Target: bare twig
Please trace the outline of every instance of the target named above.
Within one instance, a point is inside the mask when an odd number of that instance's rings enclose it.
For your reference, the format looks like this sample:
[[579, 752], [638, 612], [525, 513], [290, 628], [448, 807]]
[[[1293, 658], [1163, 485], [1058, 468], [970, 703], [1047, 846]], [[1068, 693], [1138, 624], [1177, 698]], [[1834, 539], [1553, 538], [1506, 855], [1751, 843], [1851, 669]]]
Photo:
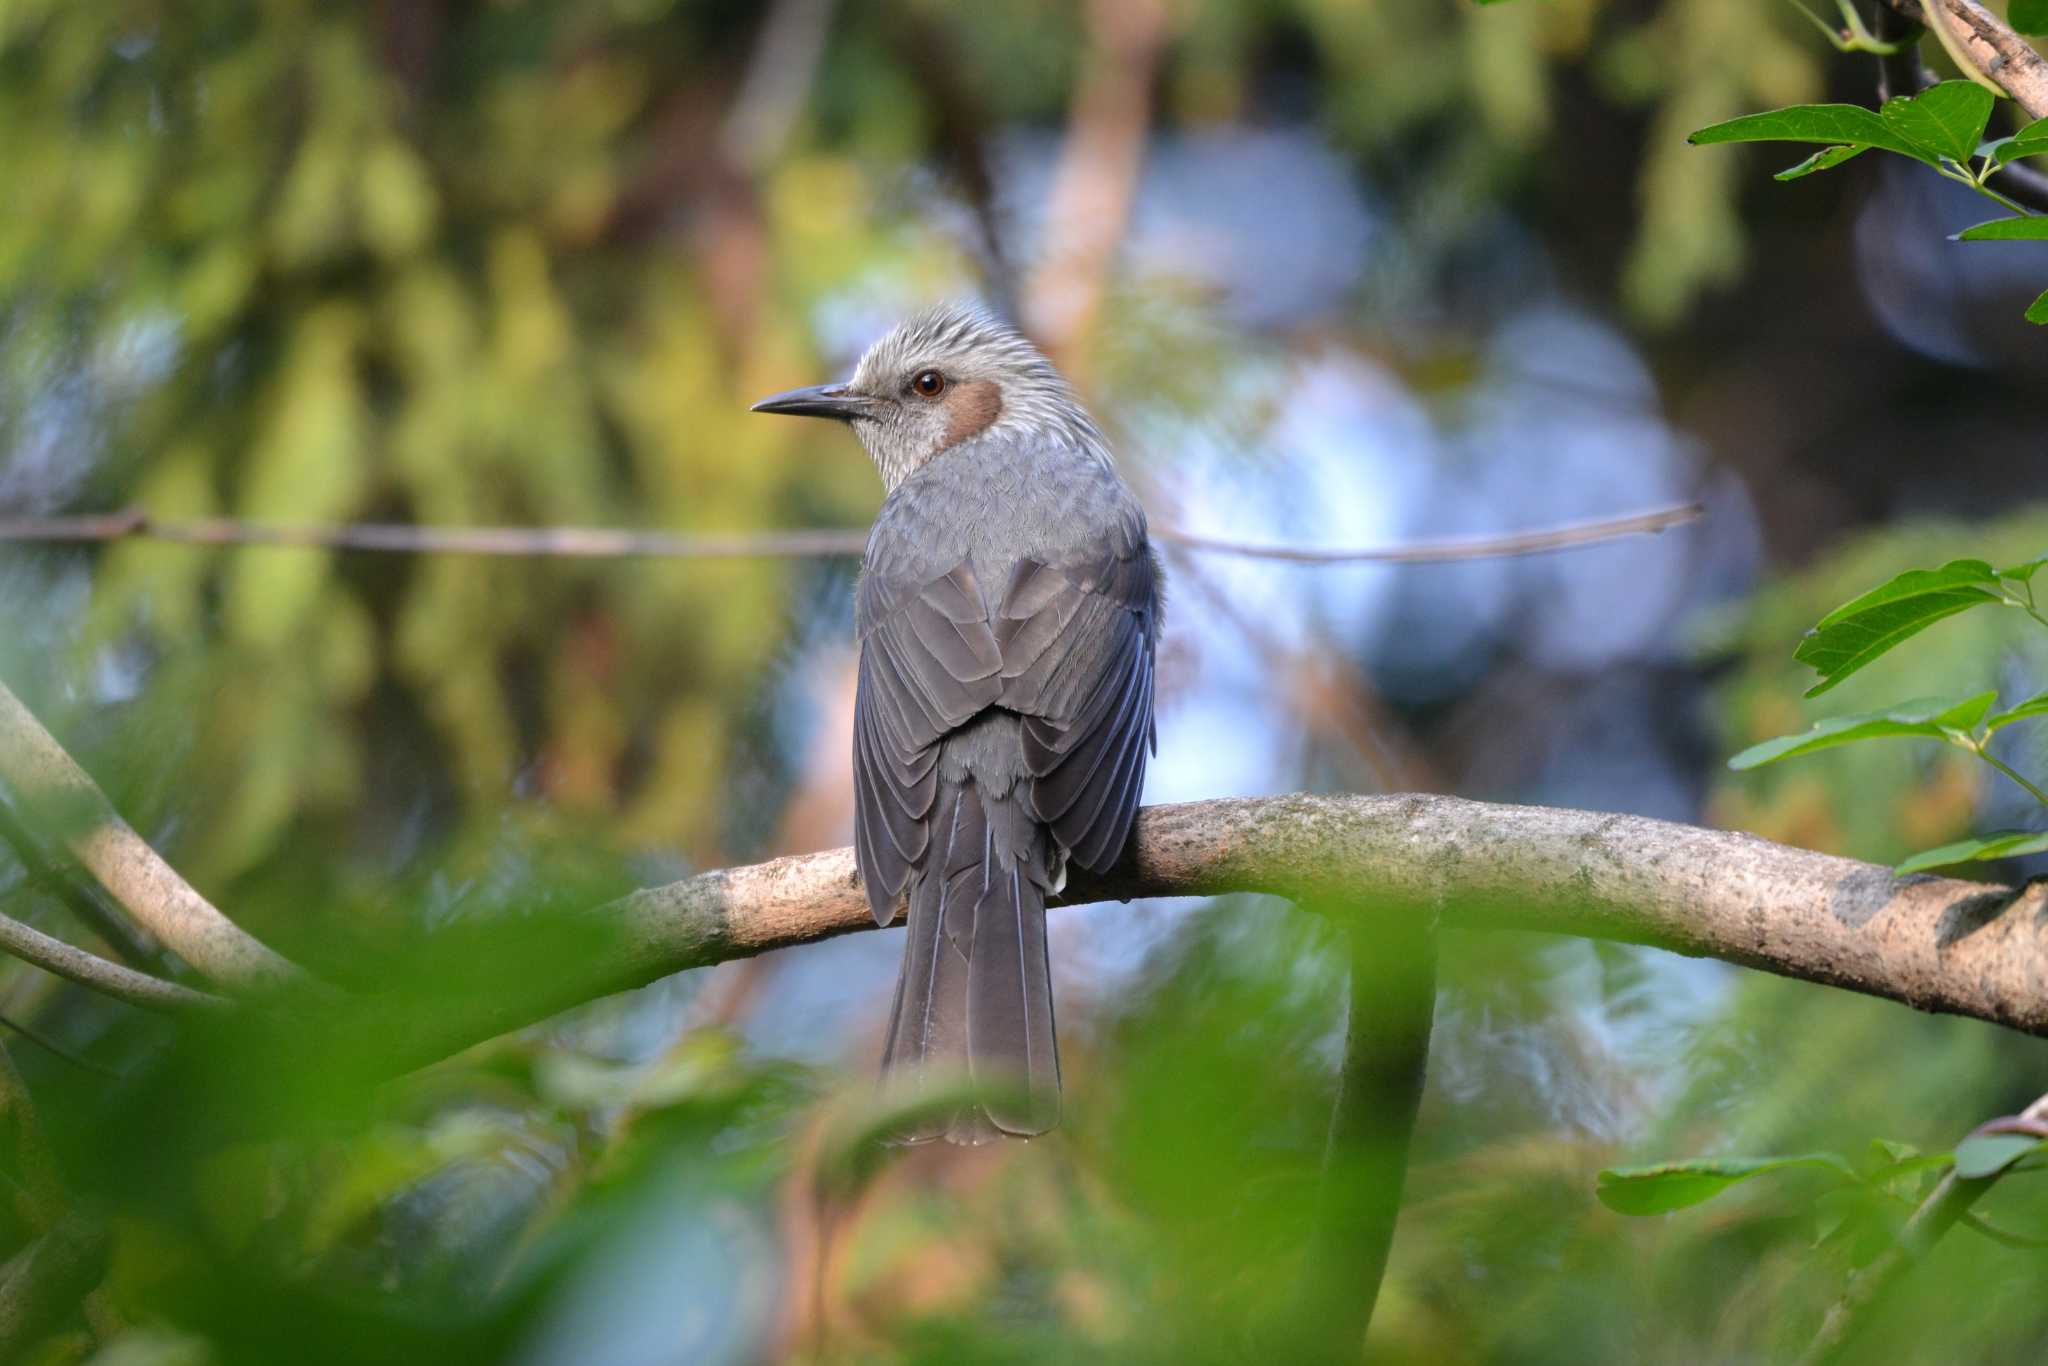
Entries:
[[[865, 532], [817, 530], [701, 535], [588, 528], [428, 527], [397, 524], [273, 524], [226, 520], [163, 521], [129, 510], [114, 514], [0, 521], [0, 542], [97, 543], [135, 539], [218, 546], [270, 546], [398, 553], [541, 557], [662, 557], [702, 559], [857, 556], [865, 549]], [[1581, 547], [1624, 537], [1655, 533], [1698, 519], [1704, 511], [1699, 503], [1684, 503], [1619, 516], [1497, 536], [1459, 538], [1362, 548], [1300, 548], [1225, 540], [1166, 526], [1153, 527], [1154, 539], [1200, 552], [1302, 563], [1433, 563], [1534, 554]]]
[[[1970, 1207], [1996, 1183], [1997, 1177], [1962, 1178], [1952, 1168], [1920, 1204], [1890, 1247], [1855, 1275], [1838, 1301], [1829, 1310], [1818, 1333], [1799, 1360], [1799, 1366], [1823, 1366], [1853, 1339], [1868, 1310], [1958, 1222], [1970, 1218]], [[2035, 1132], [2048, 1117], [2048, 1095], [2043, 1095], [2015, 1117], [2020, 1132]], [[1978, 1131], [2014, 1131], [1995, 1120]]]
[[1156, 529], [1154, 538], [1193, 550], [1309, 564], [1360, 563], [1437, 563], [1471, 559], [1520, 556], [1580, 547], [1621, 537], [1656, 533], [1699, 519], [1704, 509], [1700, 503], [1685, 503], [1620, 517], [1575, 523], [1510, 535], [1441, 539], [1373, 549], [1328, 549], [1263, 546], [1202, 536], [1175, 529]]
[[23, 807], [48, 820], [71, 854], [130, 916], [212, 981], [241, 990], [274, 987], [301, 978], [295, 966], [239, 928], [196, 891], [115, 812], [101, 791], [4, 684], [0, 684], [0, 777]]

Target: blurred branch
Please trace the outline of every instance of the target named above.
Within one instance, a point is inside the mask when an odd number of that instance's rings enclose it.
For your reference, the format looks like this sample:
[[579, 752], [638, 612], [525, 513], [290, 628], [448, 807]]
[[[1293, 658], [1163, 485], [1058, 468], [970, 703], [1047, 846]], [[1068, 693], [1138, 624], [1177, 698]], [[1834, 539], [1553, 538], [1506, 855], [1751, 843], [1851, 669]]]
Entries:
[[23, 824], [0, 794], [0, 840], [12, 848], [31, 881], [58, 899], [75, 917], [95, 933], [130, 967], [161, 966], [161, 953], [153, 941], [101, 898], [96, 885], [71, 875], [71, 870], [59, 868], [30, 830]]
[[[1892, 1244], [1852, 1278], [1840, 1299], [1830, 1308], [1815, 1339], [1799, 1359], [1799, 1366], [1822, 1366], [1836, 1357], [1861, 1327], [1867, 1311], [1957, 1223], [1970, 1218], [1970, 1207], [1995, 1185], [1999, 1177], [1961, 1178], [1952, 1167], [1913, 1213]], [[2048, 1095], [2043, 1095], [2014, 1117], [1980, 1126], [1976, 1132], [2019, 1132], [2047, 1134], [2040, 1123], [2048, 1118]]]
[[[223, 985], [242, 989], [271, 987], [300, 979], [299, 969], [235, 925], [186, 882], [116, 812], [101, 791], [7, 687], [0, 682], [0, 777], [21, 807], [50, 822], [67, 849], [127, 913], [205, 976]], [[0, 939], [0, 945], [83, 984], [110, 990], [111, 971], [164, 988], [168, 985], [63, 945], [88, 965], [71, 958], [69, 971]], [[9, 921], [23, 934], [37, 934]]]
[[1152, 88], [1172, 19], [1166, 0], [1089, 0], [1085, 7], [1088, 50], [1085, 73], [1075, 89], [1068, 128], [1050, 191], [1042, 262], [1029, 281], [1022, 301], [1029, 328], [1071, 378], [1085, 372], [1083, 352], [1094, 327], [1117, 249], [1125, 234], [1141, 173], [1152, 112]]
[[0, 1361], [19, 1361], [25, 1358], [25, 1349], [62, 1321], [105, 1276], [109, 1241], [103, 1225], [75, 1213], [65, 1218], [0, 1268]]
[[38, 1232], [50, 1229], [61, 1217], [68, 1203], [55, 1160], [26, 1084], [5, 1048], [0, 1048], [0, 1124], [8, 1134], [13, 1170], [19, 1177], [19, 1188], [25, 1221]]
[[1302, 1324], [1313, 1340], [1300, 1344], [1302, 1356], [1346, 1363], [1359, 1361], [1384, 1275], [1401, 1202], [1415, 1121], [1423, 1091], [1436, 993], [1437, 936], [1432, 907], [1414, 907], [1349, 926], [1351, 964], [1346, 1041], [1329, 1135]]
[[[732, 558], [859, 556], [865, 548], [866, 532], [821, 530], [706, 535], [585, 528], [434, 527], [393, 524], [268, 524], [219, 519], [163, 521], [132, 510], [109, 514], [0, 521], [0, 542], [100, 543], [132, 539], [219, 546], [268, 546], [400, 553], [498, 556]], [[1699, 519], [1703, 505], [1685, 503], [1620, 516], [1496, 536], [1441, 539], [1369, 548], [1300, 548], [1223, 540], [1168, 527], [1153, 527], [1154, 540], [1202, 552], [1312, 564], [1357, 563], [1428, 563], [1543, 553], [1660, 531]]]
[[822, 57], [834, 7], [833, 0], [777, 0], [768, 9], [737, 95], [718, 136], [721, 153], [736, 165], [757, 173], [780, 153], [804, 107]]
[[[1145, 808], [1122, 860], [1105, 876], [1073, 875], [1063, 903], [1263, 891], [1318, 905], [1344, 905], [1367, 893], [1379, 920], [1440, 906], [1444, 926], [1558, 933], [1651, 945], [2048, 1035], [2048, 883], [2012, 888], [1923, 876], [1896, 879], [1887, 868], [1779, 845], [1753, 836], [1615, 814], [1491, 804], [1437, 796], [1291, 796], [1216, 800]], [[388, 1066], [413, 1067], [608, 992], [640, 986], [675, 972], [873, 927], [849, 848], [701, 874], [581, 913], [604, 932], [605, 947], [551, 969], [545, 988], [522, 997], [509, 990], [467, 1002], [442, 1002], [415, 1026], [390, 1030]]]

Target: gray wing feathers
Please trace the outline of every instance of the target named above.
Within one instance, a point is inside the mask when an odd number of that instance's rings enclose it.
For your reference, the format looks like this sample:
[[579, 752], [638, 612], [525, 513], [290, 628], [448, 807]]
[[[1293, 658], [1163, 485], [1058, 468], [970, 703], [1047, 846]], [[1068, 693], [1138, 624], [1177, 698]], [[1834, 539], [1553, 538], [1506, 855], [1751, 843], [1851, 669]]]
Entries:
[[1004, 704], [1024, 713], [1024, 760], [1033, 780], [1030, 799], [1035, 813], [1082, 867], [1099, 872], [1119, 854], [1135, 814], [1146, 754], [1153, 737], [1153, 666], [1156, 602], [1152, 560], [1142, 546], [1129, 557], [1108, 556], [1060, 570], [1029, 559], [1016, 567], [998, 613], [995, 635], [1004, 648]]
[[877, 574], [864, 579], [857, 606], [862, 640], [855, 723], [855, 832], [858, 859], [875, 919], [887, 925], [898, 897], [909, 889], [910, 921], [884, 1068], [920, 1086], [942, 1064], [965, 1067], [985, 1090], [984, 1108], [925, 1118], [901, 1138], [982, 1141], [997, 1129], [1020, 1134], [1042, 1133], [1058, 1120], [1059, 1075], [1045, 929], [1045, 900], [1059, 877], [1062, 850], [1081, 867], [1101, 871], [1118, 857], [1131, 827], [1153, 736], [1153, 654], [1158, 615], [1155, 569], [1140, 523], [1123, 548], [1058, 564], [1018, 559], [992, 611], [968, 562], [924, 584]]
[[[857, 684], [854, 764], [856, 846], [870, 908], [878, 924], [887, 925], [911, 872], [924, 856], [936, 784], [939, 739], [997, 700], [1001, 655], [988, 625], [971, 569], [964, 563], [946, 576], [903, 592], [899, 604], [876, 622], [864, 639]], [[873, 590], [887, 598], [897, 586], [882, 584]]]

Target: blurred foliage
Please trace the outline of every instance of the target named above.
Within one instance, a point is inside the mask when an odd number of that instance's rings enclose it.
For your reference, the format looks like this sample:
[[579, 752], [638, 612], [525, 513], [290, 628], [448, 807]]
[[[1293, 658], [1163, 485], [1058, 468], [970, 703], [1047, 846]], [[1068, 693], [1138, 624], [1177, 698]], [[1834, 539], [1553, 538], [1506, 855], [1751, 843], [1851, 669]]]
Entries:
[[[812, 720], [789, 702], [792, 635], [847, 632], [846, 565], [371, 557], [125, 543], [101, 553], [7, 550], [0, 668], [175, 865], [280, 948], [369, 994], [371, 1008], [309, 1029], [174, 1029], [13, 969], [0, 1003], [120, 1078], [15, 1046], [69, 1189], [111, 1258], [104, 1287], [53, 1315], [32, 1360], [128, 1366], [247, 1361], [1240, 1360], [1291, 1331], [1344, 1004], [1343, 961], [1321, 921], [1257, 900], [1192, 914], [1117, 1001], [1066, 1027], [1069, 1086], [1093, 1099], [1055, 1141], [974, 1152], [850, 1153], [870, 1088], [743, 1042], [745, 976], [669, 982], [386, 1080], [419, 1023], [541, 990], [580, 944], [539, 934], [541, 916], [686, 866], [844, 838], [802, 812]], [[816, 73], [781, 91], [763, 17], [830, 7], [646, 0], [0, 2], [0, 503], [37, 512], [136, 505], [159, 517], [619, 525], [704, 530], [862, 523], [879, 492], [839, 434], [747, 418], [748, 399], [835, 366], [873, 301], [1015, 285], [932, 206], [931, 167], [971, 188], [973, 147], [1007, 128], [1059, 131], [1089, 64], [1086, 5], [840, 5]], [[1873, 1135], [1938, 1150], [2039, 1087], [2037, 1042], [1756, 976], [1717, 976], [1712, 1020], [1665, 1019], [1668, 962], [1630, 949], [1468, 935], [1446, 945], [1439, 1037], [1408, 1204], [1376, 1330], [1389, 1360], [1692, 1361], [1781, 1354], [1811, 1333], [1846, 1255], [1759, 1181], [1670, 1224], [1621, 1220], [1593, 1199], [1600, 1166], [1685, 1152], [1861, 1151]], [[1351, 312], [1397, 358], [1517, 285], [1502, 222], [1519, 204], [1577, 239], [1636, 318], [1665, 326], [1742, 265], [1735, 158], [1686, 148], [1691, 128], [1820, 94], [1827, 53], [1780, 0], [1551, 1], [1471, 10], [1444, 0], [1185, 0], [1158, 85], [1163, 128], [1185, 134], [1304, 117], [1354, 164], [1392, 222]], [[1900, 744], [1713, 782], [1713, 821], [1882, 860], [1975, 829], [1996, 797], [1963, 759]], [[1809, 720], [1791, 648], [1811, 620], [1892, 571], [1966, 552], [2014, 562], [2048, 544], [2048, 522], [2029, 512], [1990, 528], [1931, 522], [1882, 532], [1779, 582], [1708, 630], [1727, 751]], [[2045, 1330], [2033, 1260], [1957, 1234], [1889, 1310], [1886, 1361], [2021, 1360]], [[1243, 417], [1227, 364], [1263, 346], [1166, 282], [1118, 283], [1089, 374], [1098, 391]], [[1877, 664], [1840, 690], [1843, 708], [1977, 684], [1988, 664], [2038, 692], [2040, 660], [1988, 612], [1938, 626], [1940, 648]], [[45, 893], [5, 861], [0, 910], [84, 937]], [[1413, 362], [1423, 389], [1457, 389], [1475, 362], [1455, 346]], [[44, 1214], [0, 1200], [0, 1253], [27, 1246]], [[526, 944], [451, 952], [446, 930], [482, 923]], [[2041, 1225], [2019, 1181], [1992, 1216]], [[1611, 187], [1633, 206], [1580, 221]]]

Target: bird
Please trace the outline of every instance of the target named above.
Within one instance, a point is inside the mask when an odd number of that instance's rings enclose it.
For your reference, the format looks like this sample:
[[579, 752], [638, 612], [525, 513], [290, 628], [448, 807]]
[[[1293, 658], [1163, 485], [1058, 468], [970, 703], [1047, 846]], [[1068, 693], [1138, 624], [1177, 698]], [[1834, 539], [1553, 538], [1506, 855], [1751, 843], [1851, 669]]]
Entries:
[[1048, 1133], [1061, 1118], [1061, 1087], [1045, 911], [1074, 868], [1100, 873], [1116, 863], [1132, 830], [1148, 758], [1157, 754], [1153, 668], [1163, 612], [1163, 577], [1140, 501], [1118, 473], [1107, 440], [1066, 379], [1018, 330], [975, 303], [948, 303], [908, 317], [868, 347], [848, 381], [781, 392], [752, 405], [755, 412], [827, 418], [848, 425], [878, 470], [886, 492], [867, 539], [853, 604], [859, 648], [852, 754], [856, 861], [873, 919], [886, 927], [907, 898], [907, 933], [882, 1062], [885, 1093], [902, 1098], [907, 1118], [891, 1141], [976, 1143]]

